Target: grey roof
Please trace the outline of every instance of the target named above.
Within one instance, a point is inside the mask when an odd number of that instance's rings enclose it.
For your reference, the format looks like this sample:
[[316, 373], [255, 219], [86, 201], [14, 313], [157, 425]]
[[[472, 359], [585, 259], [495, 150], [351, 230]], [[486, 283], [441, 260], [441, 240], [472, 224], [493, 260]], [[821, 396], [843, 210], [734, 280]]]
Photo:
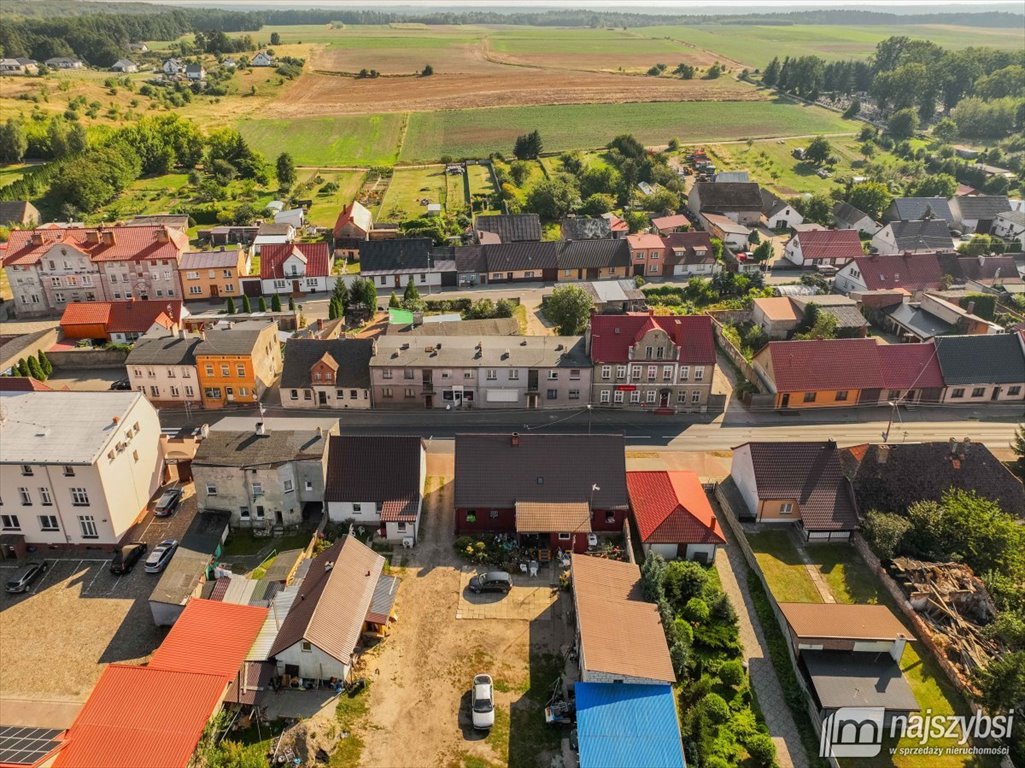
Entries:
[[998, 214], [998, 218], [1019, 226], [1025, 227], [1025, 209], [1014, 211], [1008, 211]]
[[183, 604], [192, 594], [204, 576], [206, 569], [224, 538], [230, 522], [230, 512], [208, 510], [196, 514], [181, 540], [179, 546], [161, 576], [149, 599], [153, 601], [174, 604]]
[[136, 341], [126, 360], [126, 365], [195, 365], [195, 350], [202, 341], [200, 335], [188, 335], [183, 339], [176, 334], [164, 332], [146, 334]]
[[611, 226], [609, 221], [600, 217], [570, 216], [562, 220], [561, 225], [562, 237], [567, 240], [585, 240], [611, 237]]
[[22, 224], [34, 216], [38, 221], [39, 217], [39, 212], [31, 202], [25, 201], [0, 201], [0, 225], [17, 224]]
[[494, 233], [500, 237], [502, 243], [526, 241], [539, 241], [541, 237], [541, 228], [540, 219], [537, 214], [529, 213], [527, 214], [499, 215], [487, 215], [477, 216], [474, 221], [474, 228], [478, 231], [484, 231]]
[[552, 241], [544, 242], [516, 242], [496, 244], [482, 246], [487, 272], [557, 269], [559, 265], [559, 249], [560, 243]]
[[937, 354], [944, 381], [948, 385], [1021, 384], [1025, 384], [1025, 358], [1018, 333], [990, 335], [946, 336], [935, 338]]
[[372, 339], [355, 339], [339, 338], [330, 340], [310, 339], [291, 339], [286, 344], [284, 352], [284, 363], [280, 385], [281, 389], [294, 388], [306, 388], [311, 385], [310, 376], [310, 368], [327, 353], [338, 366], [336, 374], [336, 387], [341, 388], [370, 388], [369, 364], [372, 356], [374, 343]]
[[558, 258], [558, 268], [563, 269], [577, 269], [622, 267], [629, 266], [631, 262], [629, 245], [626, 239], [597, 239], [593, 240], [562, 241]]
[[258, 228], [258, 235], [268, 236], [279, 235], [287, 235], [296, 228], [290, 224], [266, 221], [260, 224]]
[[179, 266], [180, 271], [217, 268], [216, 269], [229, 268], [233, 269], [237, 266], [240, 253], [240, 249], [223, 249], [216, 251], [186, 252], [182, 254]]
[[894, 199], [885, 214], [888, 221], [911, 221], [920, 220], [925, 218], [943, 220], [950, 224], [954, 224], [954, 217], [947, 200], [940, 197], [903, 197]]
[[762, 200], [760, 187], [757, 183], [725, 182], [714, 183], [706, 182], [699, 182], [693, 186], [699, 195], [701, 211], [722, 212], [755, 211], [762, 211]]
[[520, 332], [518, 321], [514, 318], [497, 318], [473, 320], [464, 320], [449, 322], [429, 322], [429, 315], [423, 324], [418, 326], [388, 325], [386, 331], [389, 335], [422, 336], [519, 336]]
[[1006, 195], [978, 195], [974, 196], [965, 196], [952, 198], [950, 205], [959, 221], [970, 220], [979, 220], [994, 219], [998, 214], [1010, 211], [1012, 207]]
[[941, 219], [911, 220], [894, 221], [889, 224], [892, 231], [897, 248], [902, 251], [935, 250], [950, 250], [953, 244], [947, 223]]
[[394, 239], [361, 241], [359, 247], [361, 273], [397, 271], [427, 271], [433, 267], [432, 251], [434, 242], [429, 238], [398, 238]]
[[374, 620], [376, 624], [381, 620], [387, 621], [395, 602], [400, 581], [398, 577], [384, 574], [382, 573], [375, 588], [367, 614], [367, 620]]
[[802, 651], [801, 655], [821, 707], [825, 709], [836, 709], [844, 707], [883, 707], [888, 710], [901, 711], [918, 711], [919, 705], [898, 664], [888, 654], [852, 653], [829, 651]]
[[834, 207], [832, 211], [834, 218], [838, 225], [853, 225], [865, 218], [872, 219], [866, 213], [846, 202], [838, 202]]
[[272, 321], [263, 321], [253, 320], [234, 324], [231, 328], [207, 330], [203, 341], [196, 347], [195, 352], [196, 356], [207, 355], [246, 355], [251, 354], [255, 347], [261, 334], [269, 326], [276, 328], [276, 324]]
[[864, 328], [868, 325], [867, 321], [856, 306], [842, 305], [826, 305], [821, 307], [821, 311], [837, 318], [837, 327], [841, 329], [858, 328]]
[[582, 283], [580, 287], [587, 291], [597, 303], [636, 301], [645, 301], [645, 293], [634, 284], [633, 280], [619, 280], [607, 281], [595, 281]]
[[515, 337], [511, 336], [487, 337], [436, 336], [418, 336], [411, 338], [400, 335], [386, 335], [378, 338], [377, 353], [371, 362], [371, 367], [393, 367], [426, 368], [451, 367], [474, 368], [591, 368], [583, 336], [560, 337], [550, 336]]
[[484, 507], [510, 509], [518, 502], [588, 502], [596, 509], [626, 508], [629, 502], [626, 485], [625, 442], [622, 434], [526, 434], [514, 435], [502, 434], [457, 434], [455, 440], [455, 507], [460, 508]]
[[789, 204], [766, 189], [761, 189], [762, 207], [762, 212], [767, 218], [785, 209]]
[[954, 327], [936, 316], [922, 309], [918, 306], [907, 303], [900, 303], [884, 310], [893, 320], [913, 333], [924, 341], [949, 333]]
[[745, 183], [749, 181], [749, 172], [746, 170], [734, 170], [732, 171], [723, 171], [716, 174], [714, 178], [715, 183]]
[[325, 495], [325, 501], [378, 502], [418, 498], [422, 493], [421, 460], [422, 440], [417, 436], [360, 435], [331, 436]]
[[260, 435], [253, 431], [242, 432], [211, 430], [209, 434], [200, 444], [193, 462], [193, 466], [229, 466], [240, 467], [281, 464], [296, 460], [322, 457], [327, 445], [327, 434], [306, 430], [290, 430], [270, 429], [266, 434]]

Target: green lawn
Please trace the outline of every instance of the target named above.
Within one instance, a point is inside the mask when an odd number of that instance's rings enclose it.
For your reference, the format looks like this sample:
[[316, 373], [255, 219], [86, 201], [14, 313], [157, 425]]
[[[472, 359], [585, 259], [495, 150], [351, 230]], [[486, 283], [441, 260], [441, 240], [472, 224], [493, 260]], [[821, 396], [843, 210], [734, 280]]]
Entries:
[[807, 570], [805, 565], [801, 560], [786, 530], [765, 530], [755, 534], [748, 534], [748, 540], [775, 599], [779, 602], [823, 602], [820, 594]]
[[284, 151], [290, 152], [297, 164], [320, 167], [392, 165], [396, 160], [405, 115], [399, 113], [375, 115], [349, 115], [287, 119], [267, 119], [241, 120], [236, 127], [253, 146], [271, 160]]
[[826, 133], [855, 133], [857, 125], [832, 112], [816, 107], [800, 106], [781, 100], [758, 102], [676, 102], [516, 107], [412, 113], [400, 160], [406, 162], [430, 161], [444, 155], [456, 157], [483, 157], [494, 151], [509, 151], [518, 135], [537, 128], [542, 135], [546, 152], [604, 147], [616, 134], [631, 133], [646, 144], [663, 144], [675, 136], [685, 143], [721, 140]]
[[[428, 168], [397, 168], [393, 174], [379, 209], [375, 213], [375, 218], [392, 221], [400, 221], [421, 216], [427, 212], [427, 206], [420, 202], [427, 199], [430, 203], [440, 203], [444, 209], [447, 205], [448, 178], [443, 166], [433, 166]], [[461, 193], [456, 201], [456, 211], [465, 206], [465, 198]]]
[[127, 218], [137, 215], [167, 213], [179, 203], [187, 201], [190, 197], [186, 189], [188, 182], [187, 174], [173, 173], [160, 176], [140, 178], [134, 182], [119, 196], [111, 203], [99, 212], [95, 218], [106, 221]]
[[343, 692], [338, 698], [336, 709], [336, 719], [341, 730], [349, 733], [348, 737], [339, 741], [327, 764], [332, 768], [351, 768], [359, 763], [364, 743], [360, 732], [369, 709], [369, 682], [360, 692], [353, 696]]
[[22, 163], [14, 163], [0, 166], [0, 189], [21, 179], [27, 170], [34, 167], [34, 164]]
[[[494, 206], [498, 205], [496, 191], [491, 175], [489, 166], [476, 164], [467, 166], [467, 175], [470, 187], [471, 197], [478, 195], [486, 195], [489, 202], [489, 207], [485, 208], [483, 212], [499, 212]], [[478, 207], [477, 213], [482, 212]]]
[[[365, 173], [358, 171], [301, 171], [299, 177], [301, 186], [297, 193], [300, 197], [312, 199], [314, 203], [307, 213], [307, 220], [316, 226], [332, 228], [341, 209], [355, 198], [361, 187]], [[336, 184], [338, 188], [333, 192], [322, 192], [323, 188], [330, 183]], [[318, 176], [323, 181], [309, 183]]]

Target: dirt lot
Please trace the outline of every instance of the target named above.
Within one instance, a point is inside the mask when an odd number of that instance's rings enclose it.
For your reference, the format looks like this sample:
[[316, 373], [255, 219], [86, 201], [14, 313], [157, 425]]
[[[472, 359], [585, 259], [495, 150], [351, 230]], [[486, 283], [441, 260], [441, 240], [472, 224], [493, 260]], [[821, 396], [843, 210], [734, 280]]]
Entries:
[[[28, 593], [18, 595], [0, 594], [0, 698], [86, 698], [106, 663], [140, 663], [155, 649], [164, 635], [153, 623], [147, 600], [159, 576], [145, 573], [140, 562], [129, 575], [115, 576], [108, 571], [109, 557], [100, 552], [55, 557], [40, 552], [50, 568]], [[163, 538], [181, 538], [197, 508], [189, 485], [186, 499], [172, 517], [157, 521], [150, 511], [128, 536], [127, 540], [144, 540], [151, 547]], [[20, 565], [5, 560], [0, 563], [0, 580], [5, 581]]]
[[[503, 618], [456, 618], [461, 606], [498, 603], [495, 596], [467, 600], [460, 593], [466, 578], [453, 551], [452, 455], [429, 454], [430, 492], [427, 499], [422, 540], [407, 558], [398, 600], [399, 621], [389, 638], [366, 656], [366, 672], [372, 679], [370, 708], [372, 725], [365, 729], [361, 766], [461, 766], [466, 758], [476, 758], [475, 765], [529, 765], [548, 749], [557, 748], [562, 733], [547, 729], [543, 721], [543, 702], [560, 664], [559, 648], [572, 640], [567, 618], [571, 601], [538, 579], [538, 586], [518, 586], [505, 598], [519, 606], [511, 613], [524, 618], [504, 618], [509, 612], [493, 610], [486, 614]], [[474, 673], [489, 672], [495, 679], [498, 710], [495, 728], [487, 736], [473, 732], [469, 717], [469, 685]]]

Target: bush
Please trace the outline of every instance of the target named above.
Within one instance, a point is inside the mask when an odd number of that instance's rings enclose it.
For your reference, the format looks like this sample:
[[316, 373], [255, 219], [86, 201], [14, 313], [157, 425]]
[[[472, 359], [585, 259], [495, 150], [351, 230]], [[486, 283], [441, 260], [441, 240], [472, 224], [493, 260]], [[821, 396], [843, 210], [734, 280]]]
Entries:
[[699, 706], [702, 714], [708, 717], [710, 721], [717, 724], [721, 724], [727, 721], [730, 716], [730, 710], [728, 705], [724, 699], [719, 695], [715, 693], [709, 693], [704, 697]]
[[700, 624], [708, 621], [710, 614], [709, 607], [705, 601], [698, 597], [694, 597], [688, 600], [681, 611], [682, 616], [690, 622]]
[[667, 564], [664, 579], [664, 588], [666, 597], [677, 611], [692, 598], [702, 596], [708, 581], [708, 575], [704, 568], [696, 562], [675, 560]]
[[866, 515], [862, 525], [862, 533], [873, 552], [883, 560], [892, 560], [900, 550], [903, 541], [913, 524], [903, 516], [871, 510]]
[[738, 661], [729, 661], [723, 663], [718, 670], [718, 675], [724, 684], [730, 687], [735, 688], [741, 685], [745, 678], [745, 674], [742, 662]]
[[749, 738], [744, 746], [755, 763], [762, 768], [769, 768], [774, 764], [775, 758], [775, 748], [770, 736], [760, 733]]

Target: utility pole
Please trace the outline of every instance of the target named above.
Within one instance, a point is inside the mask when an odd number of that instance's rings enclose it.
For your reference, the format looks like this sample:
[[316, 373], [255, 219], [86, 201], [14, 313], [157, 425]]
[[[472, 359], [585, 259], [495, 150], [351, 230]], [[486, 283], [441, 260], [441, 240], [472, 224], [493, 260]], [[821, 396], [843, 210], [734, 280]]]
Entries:
[[888, 423], [886, 429], [882, 435], [883, 442], [887, 444], [894, 418], [895, 413], [902, 428], [903, 426], [903, 422], [899, 410], [899, 403], [896, 401], [891, 401], [887, 403], [891, 409]]

